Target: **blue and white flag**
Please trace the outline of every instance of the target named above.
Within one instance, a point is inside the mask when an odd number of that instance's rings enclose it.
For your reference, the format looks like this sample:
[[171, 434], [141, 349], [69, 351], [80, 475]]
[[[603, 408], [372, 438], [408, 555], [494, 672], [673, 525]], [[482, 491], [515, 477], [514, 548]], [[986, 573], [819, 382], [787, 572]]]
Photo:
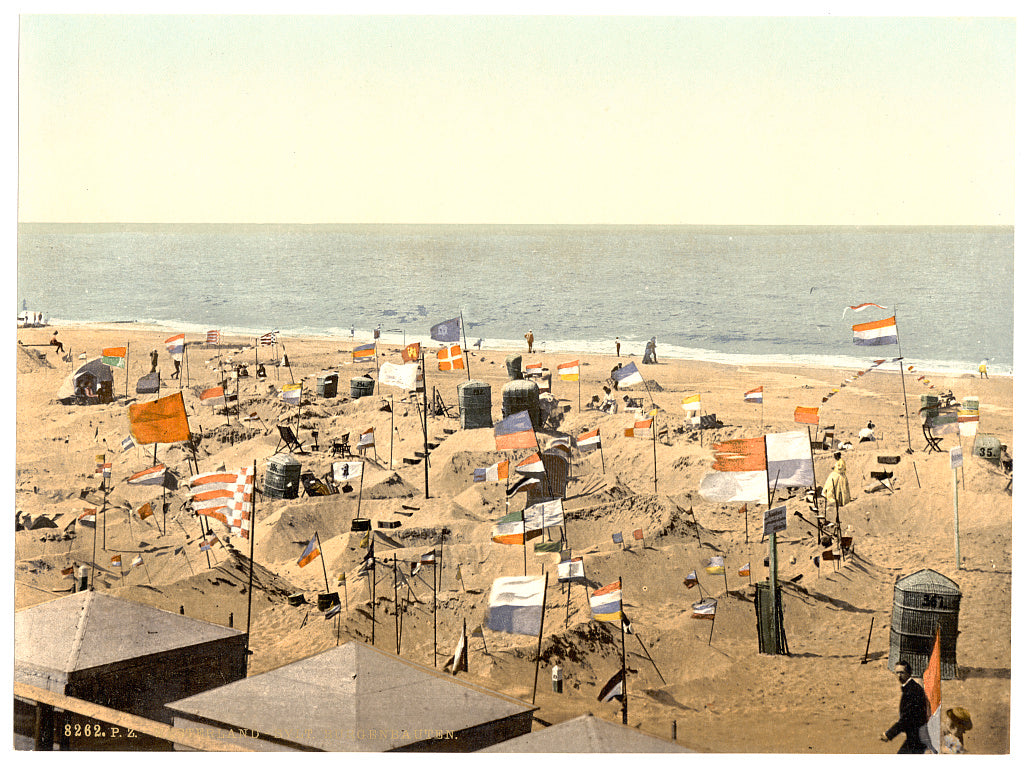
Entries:
[[122, 440], [122, 450], [126, 451], [136, 446], [135, 445], [134, 441], [130, 435]]
[[432, 340], [448, 343], [452, 342], [456, 342], [460, 340], [461, 326], [461, 318], [457, 317], [432, 326], [430, 330], [430, 336]]
[[488, 626], [491, 630], [515, 634], [537, 636], [540, 631], [544, 600], [545, 577], [541, 576], [498, 577], [493, 583], [489, 603]]
[[617, 382], [619, 386], [628, 386], [644, 382], [643, 379], [634, 362], [631, 362], [621, 368], [612, 372], [612, 378]]

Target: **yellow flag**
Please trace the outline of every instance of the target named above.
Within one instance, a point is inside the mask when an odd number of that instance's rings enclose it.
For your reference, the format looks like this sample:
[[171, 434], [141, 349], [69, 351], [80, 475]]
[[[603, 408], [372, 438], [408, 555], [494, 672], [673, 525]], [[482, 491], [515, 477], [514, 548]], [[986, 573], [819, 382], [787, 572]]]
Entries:
[[368, 548], [370, 541], [370, 532], [372, 532], [368, 530], [360, 542], [359, 545], [360, 548]]

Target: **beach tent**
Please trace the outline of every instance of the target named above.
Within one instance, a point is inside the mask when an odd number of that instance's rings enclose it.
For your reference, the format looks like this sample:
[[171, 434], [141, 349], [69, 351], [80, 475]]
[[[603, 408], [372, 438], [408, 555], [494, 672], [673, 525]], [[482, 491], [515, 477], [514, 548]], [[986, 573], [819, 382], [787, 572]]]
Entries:
[[311, 657], [171, 703], [176, 727], [202, 726], [212, 737], [228, 737], [239, 731], [258, 733], [258, 738], [246, 739], [246, 746], [259, 751], [387, 752], [469, 752], [530, 732], [534, 706], [354, 640]]
[[[245, 677], [246, 669], [244, 632], [119, 598], [100, 592], [84, 591], [15, 612], [14, 681], [94, 703], [171, 725], [172, 713], [164, 707], [167, 702]], [[31, 738], [35, 717], [33, 701], [15, 698], [15, 735]], [[117, 747], [99, 738], [72, 738], [71, 750], [103, 750]], [[170, 750], [169, 743], [141, 736], [132, 741], [132, 750]]]
[[100, 390], [101, 385], [106, 381], [112, 389], [113, 379], [111, 368], [97, 358], [87, 362], [74, 371], [63, 383], [57, 392], [57, 400], [63, 404], [75, 404], [77, 401], [75, 393], [79, 383], [91, 383], [91, 389], [95, 396]]
[[662, 739], [639, 732], [634, 728], [611, 722], [587, 714], [582, 716], [514, 738], [481, 750], [481, 752], [500, 753], [658, 753], [691, 751], [671, 741]]

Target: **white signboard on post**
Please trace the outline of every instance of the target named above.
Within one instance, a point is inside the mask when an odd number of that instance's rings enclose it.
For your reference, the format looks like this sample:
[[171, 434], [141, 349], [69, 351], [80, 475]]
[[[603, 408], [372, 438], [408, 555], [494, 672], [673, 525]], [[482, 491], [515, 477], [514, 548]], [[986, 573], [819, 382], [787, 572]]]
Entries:
[[949, 453], [950, 461], [950, 465], [953, 470], [962, 467], [963, 463], [963, 450], [961, 446], [956, 446], [951, 448]]
[[782, 505], [777, 507], [766, 510], [763, 515], [763, 535], [767, 536], [787, 529], [787, 521], [786, 506]]

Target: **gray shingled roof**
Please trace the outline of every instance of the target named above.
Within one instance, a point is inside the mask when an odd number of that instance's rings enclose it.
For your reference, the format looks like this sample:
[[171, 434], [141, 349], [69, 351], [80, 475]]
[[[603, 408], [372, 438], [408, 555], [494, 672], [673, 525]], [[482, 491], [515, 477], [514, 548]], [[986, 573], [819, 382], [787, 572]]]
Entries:
[[[327, 751], [384, 751], [400, 748], [425, 739], [425, 730], [458, 731], [532, 711], [536, 708], [516, 699], [452, 677], [359, 642], [349, 642], [338, 647], [282, 667], [168, 704], [168, 709], [235, 729], [253, 730], [292, 743]], [[385, 734], [370, 736], [371, 731]]]
[[243, 632], [97, 592], [85, 591], [15, 612], [15, 679], [40, 686], [41, 674], [55, 681], [64, 681], [76, 671], [114, 664], [132, 659], [239, 635]]
[[499, 743], [481, 750], [481, 752], [510, 753], [645, 753], [686, 752], [691, 751], [675, 743], [647, 735], [633, 728], [614, 723], [587, 714], [582, 716]]

